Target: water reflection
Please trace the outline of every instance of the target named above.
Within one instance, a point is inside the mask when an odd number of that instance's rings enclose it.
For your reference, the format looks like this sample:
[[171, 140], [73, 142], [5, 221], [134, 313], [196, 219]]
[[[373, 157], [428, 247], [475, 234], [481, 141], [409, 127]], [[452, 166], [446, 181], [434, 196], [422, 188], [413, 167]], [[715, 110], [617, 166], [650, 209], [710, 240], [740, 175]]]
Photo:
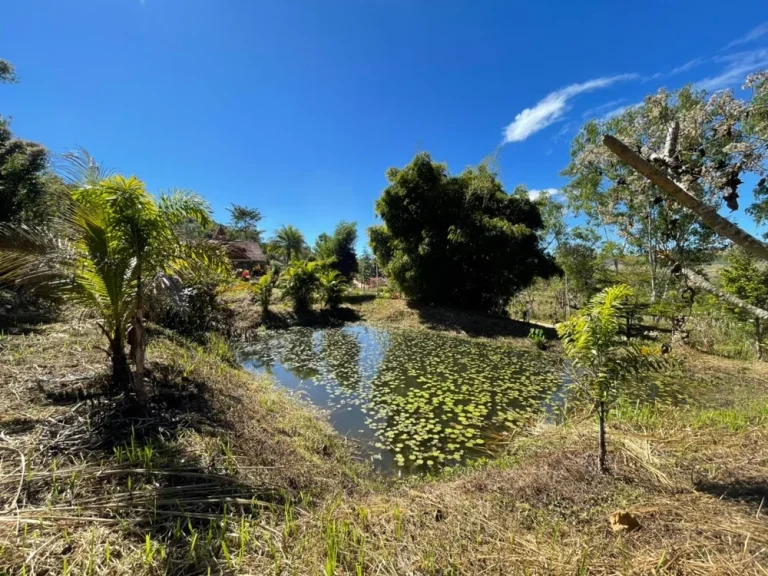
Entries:
[[403, 470], [407, 472], [423, 471], [461, 462], [485, 453], [490, 440], [500, 432], [516, 426], [558, 399], [563, 380], [561, 367], [549, 357], [513, 350], [503, 345], [469, 340], [431, 332], [389, 330], [360, 325], [322, 330], [298, 328], [268, 334], [240, 354], [242, 364], [249, 369], [273, 374], [280, 386], [303, 394], [313, 403], [329, 411], [331, 421], [339, 432], [359, 440], [381, 468]]

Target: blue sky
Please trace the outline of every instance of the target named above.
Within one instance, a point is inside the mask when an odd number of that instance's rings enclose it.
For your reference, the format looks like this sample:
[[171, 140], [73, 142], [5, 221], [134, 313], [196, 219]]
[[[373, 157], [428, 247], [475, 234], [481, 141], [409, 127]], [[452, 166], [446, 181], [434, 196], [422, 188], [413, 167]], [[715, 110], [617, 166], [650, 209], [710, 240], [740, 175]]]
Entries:
[[22, 137], [41, 142], [57, 153], [81, 144], [110, 167], [141, 177], [152, 191], [175, 187], [193, 189], [208, 198], [220, 220], [232, 201], [260, 208], [269, 235], [281, 224], [296, 224], [310, 241], [343, 219], [357, 221], [361, 231], [375, 221], [373, 204], [386, 184], [385, 169], [407, 163], [416, 151], [425, 150], [457, 172], [497, 151], [497, 167], [508, 191], [521, 182], [533, 190], [558, 188], [565, 183], [558, 173], [567, 164], [569, 142], [584, 119], [615, 113], [663, 85], [673, 89], [691, 81], [713, 90], [740, 86], [747, 73], [768, 66], [768, 16], [765, 0], [745, 0], [724, 4], [710, 0], [650, 2], [630, 7], [622, 1], [538, 2], [423, 0], [295, 0], [4, 0], [0, 28], [0, 56], [15, 64], [21, 84], [0, 86], [0, 113], [13, 116], [13, 130]]

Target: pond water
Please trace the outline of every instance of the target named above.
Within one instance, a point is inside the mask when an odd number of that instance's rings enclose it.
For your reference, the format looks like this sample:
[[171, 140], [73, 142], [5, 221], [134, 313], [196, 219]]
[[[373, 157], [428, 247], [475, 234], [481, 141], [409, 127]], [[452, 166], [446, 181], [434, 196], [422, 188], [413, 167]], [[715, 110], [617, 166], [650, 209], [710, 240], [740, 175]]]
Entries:
[[267, 333], [241, 351], [240, 362], [247, 369], [273, 375], [279, 385], [303, 397], [328, 412], [331, 423], [342, 434], [360, 442], [364, 453], [380, 470], [398, 473], [421, 473], [460, 463], [487, 454], [503, 433], [562, 401], [563, 368], [552, 356], [517, 350], [497, 343], [471, 340], [433, 332], [392, 330], [363, 325], [353, 325], [340, 328], [321, 329], [299, 328]]

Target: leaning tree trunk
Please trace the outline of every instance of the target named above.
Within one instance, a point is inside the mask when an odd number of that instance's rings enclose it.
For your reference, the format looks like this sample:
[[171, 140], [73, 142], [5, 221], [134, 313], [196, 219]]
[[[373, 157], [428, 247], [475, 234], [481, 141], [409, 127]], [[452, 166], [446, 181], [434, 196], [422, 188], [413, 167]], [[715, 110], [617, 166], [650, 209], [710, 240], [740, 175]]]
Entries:
[[701, 289], [713, 295], [719, 299], [747, 313], [757, 319], [768, 320], [768, 311], [761, 309], [746, 302], [731, 294], [730, 294], [715, 286], [703, 277], [686, 268], [681, 268], [680, 272], [687, 278], [688, 284]]
[[610, 135], [605, 135], [602, 142], [618, 157], [644, 176], [669, 196], [684, 207], [692, 211], [704, 224], [715, 232], [733, 242], [764, 261], [768, 261], [768, 246], [736, 225], [717, 213], [715, 209], [706, 205], [675, 182], [661, 169], [653, 165], [621, 141]]
[[756, 343], [757, 359], [762, 362], [763, 359], [762, 336], [761, 323], [761, 319], [758, 317], [754, 318], [754, 322], [756, 334]]

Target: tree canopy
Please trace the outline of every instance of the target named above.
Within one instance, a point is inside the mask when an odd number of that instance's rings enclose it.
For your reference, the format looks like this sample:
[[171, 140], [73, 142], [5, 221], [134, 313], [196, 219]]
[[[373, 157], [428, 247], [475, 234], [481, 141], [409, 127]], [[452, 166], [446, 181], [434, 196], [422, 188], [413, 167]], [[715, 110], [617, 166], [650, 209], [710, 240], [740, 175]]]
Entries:
[[511, 297], [538, 277], [550, 277], [559, 271], [553, 259], [542, 248], [539, 234], [543, 229], [542, 217], [536, 205], [526, 197], [506, 194], [496, 176], [484, 165], [468, 169], [456, 176], [450, 174], [444, 164], [434, 163], [428, 153], [420, 153], [403, 169], [391, 168], [387, 173], [389, 184], [376, 203], [376, 210], [385, 223], [369, 229], [370, 242], [376, 256], [407, 297], [426, 303], [499, 312], [505, 309]]
[[283, 225], [276, 233], [272, 243], [278, 252], [284, 259], [286, 265], [293, 260], [301, 257], [304, 252], [308, 251], [308, 249], [303, 235], [299, 229], [291, 225]]
[[358, 264], [355, 246], [357, 239], [357, 226], [355, 222], [342, 221], [337, 226], [333, 235], [321, 234], [317, 238], [315, 246], [315, 254], [318, 259], [331, 261], [330, 267], [337, 271], [348, 280], [358, 271]]
[[230, 230], [229, 235], [233, 240], [243, 240], [261, 242], [261, 235], [263, 231], [257, 228], [258, 223], [262, 220], [262, 215], [258, 209], [236, 204], [232, 204], [227, 210], [230, 214], [230, 221], [229, 226]]

